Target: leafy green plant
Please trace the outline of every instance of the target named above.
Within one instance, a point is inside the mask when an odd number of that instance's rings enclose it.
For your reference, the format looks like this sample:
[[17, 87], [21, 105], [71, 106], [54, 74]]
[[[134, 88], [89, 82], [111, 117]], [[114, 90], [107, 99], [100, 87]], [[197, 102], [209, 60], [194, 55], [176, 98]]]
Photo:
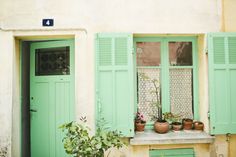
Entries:
[[175, 114], [171, 112], [166, 112], [164, 113], [163, 114], [164, 120], [168, 121], [169, 123], [176, 122], [181, 122], [181, 116], [177, 114]]
[[[75, 157], [104, 157], [105, 152], [111, 148], [116, 148], [118, 149], [124, 146], [124, 142], [122, 141], [121, 140], [121, 133], [117, 131], [111, 131], [107, 130], [104, 126], [101, 126], [101, 125], [97, 127], [95, 135], [90, 135], [89, 130], [90, 132], [90, 128], [86, 125], [86, 118], [82, 117], [84, 118], [81, 118], [82, 122], [81, 124], [78, 123], [73, 121], [73, 122], [66, 123], [60, 126], [60, 127], [64, 133], [65, 131], [65, 136], [63, 139], [64, 148], [67, 154], [73, 155]], [[109, 156], [110, 152], [110, 151], [107, 153], [107, 157]]]

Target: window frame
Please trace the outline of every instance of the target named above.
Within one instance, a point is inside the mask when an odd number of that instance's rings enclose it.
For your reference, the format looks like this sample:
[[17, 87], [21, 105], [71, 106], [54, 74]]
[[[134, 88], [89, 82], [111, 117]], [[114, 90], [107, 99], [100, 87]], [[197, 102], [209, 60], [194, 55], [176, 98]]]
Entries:
[[[193, 107], [194, 111], [193, 118], [197, 120], [199, 120], [199, 96], [198, 69], [198, 56], [197, 41], [197, 37], [195, 36], [183, 37], [168, 37], [162, 36], [164, 37], [160, 37], [156, 36], [158, 37], [134, 37], [133, 42], [134, 52], [134, 56], [135, 86], [134, 85], [136, 93], [137, 92], [137, 71], [138, 66], [136, 64], [136, 49], [137, 51], [136, 44], [138, 42], [160, 42], [161, 44], [161, 62], [160, 66], [149, 66], [151, 67], [155, 67], [161, 69], [161, 75], [160, 80], [161, 78], [162, 106], [162, 112], [170, 112], [170, 105], [166, 105], [171, 103], [170, 102], [170, 89], [169, 82], [170, 84], [169, 75], [169, 69], [178, 68], [192, 68], [193, 72]], [[192, 42], [192, 66], [173, 66], [169, 65], [169, 55], [168, 42]], [[137, 111], [138, 105], [138, 92], [135, 96], [135, 100], [134, 111]], [[148, 122], [147, 124], [147, 128], [152, 128], [152, 122]]]

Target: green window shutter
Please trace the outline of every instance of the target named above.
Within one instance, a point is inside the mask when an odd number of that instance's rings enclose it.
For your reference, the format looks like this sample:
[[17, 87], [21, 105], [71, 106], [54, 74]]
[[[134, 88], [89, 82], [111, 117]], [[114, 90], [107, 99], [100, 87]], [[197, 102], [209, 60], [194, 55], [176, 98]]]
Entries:
[[193, 149], [191, 148], [182, 148], [178, 149], [167, 149], [151, 150], [149, 152], [149, 156], [152, 157], [192, 157], [196, 156], [193, 154], [195, 154]]
[[124, 136], [128, 137], [132, 137], [134, 135], [133, 112], [134, 114], [134, 83], [133, 60], [132, 52], [133, 38], [131, 34], [112, 33], [114, 34], [106, 33], [101, 33], [96, 35], [96, 114], [97, 120], [105, 119], [106, 127], [112, 130], [116, 130], [121, 131]]
[[236, 89], [236, 33], [213, 33], [208, 35], [208, 43], [209, 51], [208, 55], [209, 63], [209, 93], [210, 99], [209, 97], [210, 109], [210, 123], [211, 127], [210, 128], [211, 134], [217, 134], [236, 133], [236, 114], [232, 113], [236, 110], [236, 99], [235, 97]]

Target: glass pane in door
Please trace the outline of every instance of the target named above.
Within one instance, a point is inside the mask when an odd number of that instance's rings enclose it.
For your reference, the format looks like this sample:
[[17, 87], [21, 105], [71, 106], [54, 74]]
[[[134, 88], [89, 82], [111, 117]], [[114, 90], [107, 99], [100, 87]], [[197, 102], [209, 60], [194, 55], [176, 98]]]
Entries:
[[48, 48], [46, 48], [36, 49], [35, 58], [35, 74], [36, 76], [49, 75], [69, 75], [70, 73], [70, 69], [69, 50], [69, 46], [67, 47]]

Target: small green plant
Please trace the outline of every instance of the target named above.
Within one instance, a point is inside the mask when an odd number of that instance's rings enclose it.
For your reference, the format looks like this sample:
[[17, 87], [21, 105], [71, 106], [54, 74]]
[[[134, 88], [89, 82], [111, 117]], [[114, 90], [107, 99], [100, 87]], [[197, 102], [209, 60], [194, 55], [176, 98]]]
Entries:
[[177, 114], [173, 114], [172, 112], [166, 112], [164, 113], [163, 114], [164, 120], [168, 121], [169, 123], [176, 122], [181, 122], [181, 116]]
[[[66, 123], [60, 126], [61, 130], [66, 133], [64, 138], [63, 139], [64, 148], [67, 154], [73, 155], [75, 157], [104, 157], [105, 152], [111, 148], [116, 148], [118, 149], [124, 146], [124, 142], [122, 141], [121, 140], [121, 133], [117, 131], [109, 131], [105, 128], [104, 127], [104, 123], [102, 124], [103, 126], [99, 126], [97, 127], [95, 135], [91, 136], [89, 133], [90, 129], [86, 124], [86, 117], [82, 117], [81, 119], [82, 123], [80, 124], [74, 121], [69, 123]], [[107, 153], [107, 157], [109, 156], [110, 152], [110, 151]]]

